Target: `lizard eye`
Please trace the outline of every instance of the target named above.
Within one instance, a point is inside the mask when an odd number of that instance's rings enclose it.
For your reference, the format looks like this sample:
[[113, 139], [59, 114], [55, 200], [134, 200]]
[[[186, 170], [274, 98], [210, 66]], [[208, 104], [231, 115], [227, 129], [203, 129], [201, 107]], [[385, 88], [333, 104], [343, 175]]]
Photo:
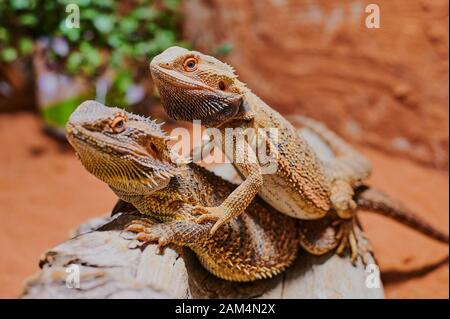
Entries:
[[114, 132], [119, 133], [123, 132], [125, 129], [125, 120], [123, 117], [119, 116], [112, 121], [111, 125], [110, 125]]
[[187, 58], [184, 63], [184, 69], [189, 72], [195, 71], [197, 68], [197, 60], [195, 58], [191, 57], [189, 58]]

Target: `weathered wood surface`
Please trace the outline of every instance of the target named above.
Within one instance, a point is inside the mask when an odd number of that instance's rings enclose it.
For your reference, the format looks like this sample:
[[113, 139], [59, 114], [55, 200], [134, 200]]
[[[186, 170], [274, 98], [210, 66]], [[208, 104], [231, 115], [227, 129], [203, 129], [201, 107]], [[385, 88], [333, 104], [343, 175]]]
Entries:
[[[101, 228], [105, 231], [92, 231], [91, 227], [97, 228], [100, 220], [94, 220], [82, 226], [80, 230], [86, 233], [80, 234], [45, 253], [40, 262], [42, 269], [37, 275], [27, 281], [22, 297], [27, 298], [383, 298], [383, 289], [366, 288], [366, 279], [369, 274], [365, 272], [362, 266], [353, 267], [348, 259], [329, 255], [321, 257], [311, 256], [301, 252], [293, 266], [283, 274], [269, 280], [262, 280], [252, 283], [234, 283], [216, 278], [201, 267], [194, 254], [186, 249], [174, 248], [167, 248], [162, 255], [158, 255], [155, 244], [141, 247], [132, 239], [132, 233], [119, 231], [124, 225], [137, 215], [123, 214]], [[67, 284], [74, 286], [67, 271], [72, 265], [78, 265], [80, 277], [80, 288], [69, 288]]]
[[[158, 255], [156, 245], [140, 246], [133, 238], [133, 234], [121, 231], [126, 224], [140, 215], [127, 213], [114, 218], [109, 217], [94, 219], [78, 228], [71, 239], [45, 253], [40, 262], [42, 269], [37, 275], [27, 281], [23, 293], [22, 298], [384, 298], [383, 288], [367, 288], [366, 283], [370, 275], [370, 282], [381, 282], [379, 275], [366, 272], [361, 262], [354, 268], [348, 257], [343, 258], [330, 254], [318, 257], [300, 251], [294, 264], [286, 271], [275, 278], [248, 283], [234, 283], [219, 279], [206, 271], [200, 264], [191, 251], [177, 247], [167, 247], [163, 255]], [[324, 143], [312, 132], [303, 129], [303, 134], [324, 160], [334, 156]], [[222, 165], [210, 167], [216, 174], [237, 183], [238, 177], [230, 165]], [[67, 283], [70, 273], [66, 272], [73, 265], [79, 265], [80, 288], [68, 288]], [[69, 280], [69, 285], [74, 283]]]

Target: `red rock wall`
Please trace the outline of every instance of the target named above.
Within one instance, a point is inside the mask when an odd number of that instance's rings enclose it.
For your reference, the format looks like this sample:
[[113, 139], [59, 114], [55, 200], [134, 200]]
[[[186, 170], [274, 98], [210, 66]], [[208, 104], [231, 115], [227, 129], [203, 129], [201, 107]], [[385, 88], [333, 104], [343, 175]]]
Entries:
[[[346, 138], [393, 153], [409, 157], [434, 167], [448, 168], [448, 1], [390, 0], [381, 1], [307, 0], [290, 1], [286, 0], [227, 0], [194, 0], [185, 2], [185, 35], [198, 49], [213, 52], [213, 43], [230, 42], [235, 49], [225, 59], [236, 68], [241, 78], [257, 94], [273, 107], [285, 114], [300, 113], [312, 116], [325, 122]], [[366, 5], [374, 2], [379, 5], [381, 29], [366, 29]]]

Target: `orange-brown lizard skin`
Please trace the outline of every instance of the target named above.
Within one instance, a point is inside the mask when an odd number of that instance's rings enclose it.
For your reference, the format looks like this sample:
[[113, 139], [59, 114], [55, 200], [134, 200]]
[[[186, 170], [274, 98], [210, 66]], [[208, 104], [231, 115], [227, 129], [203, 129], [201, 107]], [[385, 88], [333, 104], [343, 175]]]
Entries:
[[278, 141], [269, 139], [269, 148], [276, 153], [277, 169], [274, 174], [263, 174], [262, 168], [258, 162], [255, 148], [248, 151], [247, 144], [236, 145], [234, 157], [231, 162], [246, 179], [219, 207], [203, 207], [206, 212], [199, 220], [216, 220], [212, 233], [235, 217], [243, 213], [246, 207], [257, 194], [279, 211], [290, 216], [303, 220], [333, 219], [340, 226], [335, 235], [340, 242], [336, 251], [341, 254], [348, 245], [351, 249], [353, 261], [367, 251], [366, 242], [356, 223], [354, 212], [357, 206], [354, 200], [354, 189], [371, 174], [371, 163], [322, 125], [310, 119], [304, 118], [302, 124], [317, 133], [330, 147], [335, 153], [336, 159], [321, 162], [306, 141], [286, 119], [270, 107], [254, 94], [238, 79], [232, 67], [210, 56], [178, 47], [171, 47], [153, 59], [150, 64], [152, 76], [159, 90], [163, 105], [170, 118], [184, 121], [201, 120], [203, 125], [220, 128], [224, 137], [224, 143], [229, 142], [225, 133], [226, 128], [278, 129]]
[[[219, 205], [237, 187], [203, 168], [194, 164], [174, 162], [170, 149], [167, 144], [169, 139], [157, 124], [147, 118], [129, 113], [117, 108], [110, 108], [93, 101], [87, 101], [80, 105], [71, 116], [66, 128], [68, 140], [74, 148], [83, 166], [92, 174], [109, 185], [121, 200], [132, 204], [142, 213], [149, 217], [144, 220], [136, 220], [129, 225], [127, 230], [137, 233], [137, 239], [144, 242], [156, 242], [162, 247], [169, 244], [188, 247], [193, 250], [205, 268], [218, 277], [232, 281], [250, 281], [274, 276], [289, 266], [296, 256], [299, 245], [298, 225], [296, 220], [277, 212], [259, 198], [255, 198], [246, 209], [246, 213], [224, 226], [211, 236], [212, 222], [200, 223], [196, 221], [195, 209], [198, 205], [205, 206]], [[319, 241], [310, 245], [320, 245]]]

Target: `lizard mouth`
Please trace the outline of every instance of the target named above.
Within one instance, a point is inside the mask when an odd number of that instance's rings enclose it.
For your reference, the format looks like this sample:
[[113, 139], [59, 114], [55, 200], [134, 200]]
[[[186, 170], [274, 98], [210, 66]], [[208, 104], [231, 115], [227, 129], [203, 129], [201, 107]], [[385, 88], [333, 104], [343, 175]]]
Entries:
[[153, 77], [160, 93], [162, 104], [168, 116], [175, 120], [188, 121], [201, 120], [202, 124], [211, 127], [218, 126], [234, 116], [238, 113], [242, 99], [241, 95], [222, 91], [211, 87], [197, 80], [188, 77], [178, 72], [164, 68], [152, 63], [150, 68]]

